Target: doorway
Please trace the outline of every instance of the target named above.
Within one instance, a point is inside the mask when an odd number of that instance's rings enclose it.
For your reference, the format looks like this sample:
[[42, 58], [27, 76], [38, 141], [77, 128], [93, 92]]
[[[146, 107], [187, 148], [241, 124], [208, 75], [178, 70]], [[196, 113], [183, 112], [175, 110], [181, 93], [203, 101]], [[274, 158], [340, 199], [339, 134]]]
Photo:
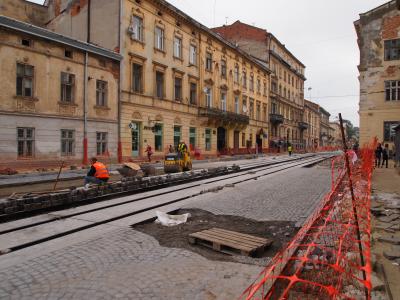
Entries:
[[140, 127], [140, 123], [134, 122], [133, 121], [130, 125], [131, 130], [132, 134], [132, 154], [131, 152], [132, 157], [138, 157], [140, 154], [140, 142], [141, 136]]
[[234, 131], [234, 149], [235, 153], [238, 153], [239, 149], [239, 138], [240, 132], [238, 131]]
[[260, 134], [256, 135], [256, 141], [258, 149], [258, 153], [262, 153], [263, 145], [263, 136], [260, 132]]
[[226, 129], [222, 127], [218, 127], [217, 132], [217, 149], [220, 153], [221, 152], [225, 150], [226, 150]]

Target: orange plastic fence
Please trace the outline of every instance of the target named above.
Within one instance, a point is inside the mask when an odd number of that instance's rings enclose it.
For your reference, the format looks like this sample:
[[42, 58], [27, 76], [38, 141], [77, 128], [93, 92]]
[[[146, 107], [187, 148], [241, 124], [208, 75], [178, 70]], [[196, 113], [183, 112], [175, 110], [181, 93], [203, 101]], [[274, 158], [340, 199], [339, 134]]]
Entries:
[[[261, 272], [256, 280], [245, 291], [239, 299], [357, 299], [361, 298], [370, 299], [371, 295], [370, 224], [370, 206], [371, 176], [373, 168], [375, 141], [367, 147], [359, 151], [359, 158], [351, 168], [351, 175], [355, 197], [355, 201], [352, 201], [349, 184], [344, 162], [344, 156], [335, 158], [332, 162], [332, 190], [322, 201], [291, 242], [273, 258], [270, 264]], [[361, 243], [362, 249], [358, 248]]]

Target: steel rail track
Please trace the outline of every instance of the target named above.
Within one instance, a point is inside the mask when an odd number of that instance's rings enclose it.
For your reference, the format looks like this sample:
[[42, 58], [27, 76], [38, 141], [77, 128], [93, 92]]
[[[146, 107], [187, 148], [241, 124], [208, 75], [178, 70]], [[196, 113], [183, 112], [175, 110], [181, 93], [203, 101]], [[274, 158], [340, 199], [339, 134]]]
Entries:
[[[120, 210], [126, 206], [135, 202], [139, 202], [147, 199], [154, 198], [177, 192], [186, 190], [187, 193], [167, 201], [154, 204], [120, 214], [98, 221], [86, 221], [87, 224], [53, 234], [48, 235], [27, 241], [15, 244], [11, 243], [10, 247], [0, 244], [0, 251], [7, 253], [19, 250], [51, 240], [55, 239], [81, 231], [118, 220], [133, 216], [172, 204], [178, 203], [190, 198], [203, 194], [205, 192], [194, 189], [203, 186], [213, 185], [212, 184], [229, 180], [236, 179], [232, 184], [236, 184], [248, 181], [253, 180], [292, 168], [300, 166], [314, 165], [322, 161], [330, 158], [330, 156], [317, 157], [313, 156], [304, 158], [299, 161], [297, 160], [283, 161], [272, 166], [270, 165], [261, 164], [239, 172], [241, 174], [233, 174], [222, 176], [210, 181], [204, 180], [205, 182], [192, 185], [178, 189], [137, 198], [137, 199], [125, 201], [79, 212], [57, 217], [53, 219], [40, 222], [36, 222], [23, 226], [19, 226], [6, 230], [0, 231], [0, 243], [4, 236], [12, 239], [10, 235], [21, 233], [26, 229], [31, 229], [40, 231], [40, 226], [51, 226], [58, 221], [65, 220], [74, 221], [73, 217], [81, 216], [95, 212], [104, 212], [110, 209], [116, 208]], [[257, 170], [253, 173], [249, 173], [249, 170]], [[189, 191], [194, 188], [193, 192]]]
[[[122, 191], [104, 195], [100, 195], [86, 199], [82, 201], [45, 208], [27, 212], [18, 212], [0, 216], [0, 226], [3, 223], [37, 215], [49, 212], [58, 211], [69, 208], [79, 206], [84, 206], [103, 201], [117, 198], [118, 197], [132, 195], [160, 189], [172, 186], [178, 186], [195, 181], [203, 180], [225, 176], [231, 174], [238, 174], [260, 168], [272, 166], [284, 163], [289, 163], [293, 161], [305, 159], [316, 156], [311, 154], [304, 156], [287, 159], [274, 159], [274, 161], [269, 160], [265, 162], [253, 162], [240, 165], [240, 169], [235, 169], [236, 164], [229, 166], [212, 168], [207, 170], [205, 169], [196, 170], [189, 172], [148, 177], [139, 182], [139, 186], [134, 190]], [[0, 228], [0, 234], [5, 233]]]

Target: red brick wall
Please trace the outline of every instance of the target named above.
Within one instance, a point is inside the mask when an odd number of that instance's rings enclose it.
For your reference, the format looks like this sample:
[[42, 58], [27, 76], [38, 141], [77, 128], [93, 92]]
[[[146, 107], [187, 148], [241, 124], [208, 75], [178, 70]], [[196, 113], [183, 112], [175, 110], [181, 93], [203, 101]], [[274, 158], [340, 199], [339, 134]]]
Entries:
[[393, 17], [388, 17], [384, 19], [383, 23], [382, 38], [385, 39], [394, 39], [399, 37], [398, 33], [400, 25], [400, 16], [395, 16]]
[[235, 40], [244, 38], [246, 39], [258, 41], [262, 42], [266, 40], [266, 34], [267, 34], [266, 30], [254, 27], [250, 25], [239, 22], [241, 21], [237, 21], [231, 25], [227, 25], [211, 29], [214, 32], [218, 33], [226, 39], [231, 40]]

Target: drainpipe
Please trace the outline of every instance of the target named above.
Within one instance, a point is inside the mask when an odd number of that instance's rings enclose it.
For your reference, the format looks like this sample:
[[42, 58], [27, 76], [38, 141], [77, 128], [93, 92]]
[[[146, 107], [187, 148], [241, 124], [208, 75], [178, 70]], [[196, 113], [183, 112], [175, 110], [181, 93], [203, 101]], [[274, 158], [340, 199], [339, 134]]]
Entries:
[[90, 43], [91, 39], [91, 0], [88, 0], [88, 6], [87, 10], [88, 8], [87, 17], [87, 43]]
[[[121, 98], [122, 92], [122, 87], [121, 85], [123, 73], [122, 71], [124, 58], [120, 62], [119, 72], [118, 87], [118, 163], [122, 163], [123, 158], [122, 153], [121, 131], [122, 130], [121, 119], [121, 114], [122, 110], [121, 106], [122, 96]], [[123, 0], [120, 0], [119, 15], [119, 27], [118, 40], [119, 52], [121, 55], [122, 49], [122, 32], [123, 34], [122, 26], [123, 22], [122, 21], [122, 8]]]
[[87, 133], [88, 123], [87, 119], [88, 105], [88, 53], [86, 50], [85, 54], [84, 65], [84, 106], [83, 104], [84, 112], [84, 129], [83, 150], [83, 164], [86, 165], [88, 164], [88, 146]]
[[[84, 129], [83, 150], [83, 164], [86, 165], [88, 164], [88, 144], [87, 133], [88, 123], [87, 119], [88, 105], [88, 53], [86, 50], [85, 54], [84, 63]], [[91, 0], [88, 0], [87, 24], [87, 43], [90, 43], [90, 34], [91, 12]]]

